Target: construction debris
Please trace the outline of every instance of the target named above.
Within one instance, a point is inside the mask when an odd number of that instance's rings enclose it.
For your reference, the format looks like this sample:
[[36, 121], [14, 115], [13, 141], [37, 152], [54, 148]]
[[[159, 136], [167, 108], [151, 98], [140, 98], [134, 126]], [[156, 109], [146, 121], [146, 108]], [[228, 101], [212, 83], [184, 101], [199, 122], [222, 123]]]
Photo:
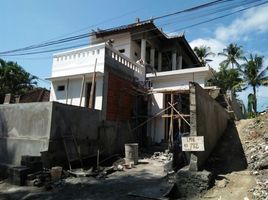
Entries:
[[256, 182], [256, 186], [249, 190], [251, 191], [254, 199], [267, 199], [268, 193], [268, 143], [267, 139], [268, 121], [268, 113], [265, 113], [253, 120], [243, 129], [243, 133], [245, 134], [246, 140], [243, 145], [248, 164], [248, 168], [251, 170], [251, 174], [255, 176]]

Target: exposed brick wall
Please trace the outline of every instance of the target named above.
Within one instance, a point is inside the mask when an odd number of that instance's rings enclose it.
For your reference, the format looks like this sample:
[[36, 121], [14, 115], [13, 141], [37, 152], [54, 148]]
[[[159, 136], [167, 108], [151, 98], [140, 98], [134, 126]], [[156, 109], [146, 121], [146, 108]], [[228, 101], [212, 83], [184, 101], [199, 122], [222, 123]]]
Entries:
[[122, 120], [126, 120], [130, 119], [132, 111], [133, 102], [133, 98], [134, 96], [130, 94], [132, 90], [131, 88], [132, 84], [130, 80], [126, 80], [115, 74], [111, 72], [109, 72], [108, 85], [107, 106], [106, 120], [116, 121], [117, 119]]

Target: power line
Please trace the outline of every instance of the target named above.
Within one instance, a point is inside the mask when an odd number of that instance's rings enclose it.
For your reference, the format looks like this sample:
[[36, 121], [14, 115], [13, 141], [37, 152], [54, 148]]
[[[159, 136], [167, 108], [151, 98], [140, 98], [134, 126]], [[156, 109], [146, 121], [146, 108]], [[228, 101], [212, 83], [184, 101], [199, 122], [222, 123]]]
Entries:
[[[3, 54], [8, 54], [21, 51], [29, 50], [33, 49], [40, 48], [57, 44], [61, 43], [65, 43], [68, 42], [85, 38], [91, 36], [95, 34], [95, 32], [91, 32], [91, 33], [80, 34], [80, 35], [64, 38], [57, 40], [52, 41], [39, 44], [36, 44], [21, 48], [7, 51], [1, 52], [0, 53], [0, 54], [5, 55]], [[160, 16], [153, 18], [155, 20], [157, 20], [176, 15], [183, 13], [190, 12], [204, 8], [216, 5], [216, 4], [233, 1], [235, 0], [216, 0], [209, 3], [203, 4], [193, 7], [183, 10], [168, 14]], [[124, 25], [114, 28], [112, 28], [104, 30], [104, 31], [108, 31], [110, 30], [123, 28], [127, 26], [128, 25]], [[143, 23], [148, 22], [153, 19], [148, 19], [146, 20], [141, 21], [141, 23]]]
[[[176, 31], [189, 28], [213, 21], [218, 19], [222, 18], [238, 13], [249, 9], [255, 7], [268, 3], [268, 1], [266, 1], [255, 5], [249, 6], [245, 8], [237, 10], [233, 12], [223, 15], [206, 20], [193, 24], [188, 26], [182, 27], [178, 29], [173, 30]], [[7, 56], [17, 56], [30, 55], [35, 54], [46, 53], [63, 50], [72, 48], [81, 47], [89, 44], [87, 43], [82, 43], [84, 44], [75, 45], [61, 48], [46, 50], [34, 52], [20, 53], [21, 54], [4, 55]], [[154, 29], [152, 29], [140, 32], [132, 33], [135, 34], [139, 34], [143, 32], [147, 32], [156, 29], [155, 27]], [[153, 37], [149, 37], [149, 39], [153, 39], [151, 38], [156, 37], [158, 36], [151, 36]], [[253, 3], [251, 2], [244, 5], [250, 4]], [[211, 13], [214, 14], [216, 13]]]

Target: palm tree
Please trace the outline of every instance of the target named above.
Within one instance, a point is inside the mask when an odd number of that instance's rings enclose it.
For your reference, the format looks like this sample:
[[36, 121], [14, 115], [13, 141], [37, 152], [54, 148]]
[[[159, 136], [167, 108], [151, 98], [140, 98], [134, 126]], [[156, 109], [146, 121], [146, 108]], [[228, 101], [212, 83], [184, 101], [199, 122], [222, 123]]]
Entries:
[[209, 56], [214, 56], [215, 54], [211, 52], [211, 48], [207, 46], [203, 45], [202, 45], [198, 47], [194, 47], [194, 51], [202, 64], [205, 65], [207, 65], [205, 64], [209, 61], [211, 61], [211, 60], [206, 58]]
[[241, 65], [237, 61], [243, 59], [243, 54], [242, 47], [237, 45], [237, 44], [232, 43], [228, 45], [227, 48], [226, 48], [222, 50], [224, 51], [217, 54], [225, 57], [227, 58], [220, 63], [225, 66], [229, 66], [231, 64], [233, 70], [234, 66], [238, 67], [237, 68]]
[[221, 90], [222, 93], [225, 94], [227, 90], [232, 90], [234, 93], [239, 92], [242, 90], [242, 86], [241, 88], [243, 82], [240, 76], [238, 69], [228, 69], [227, 66], [221, 65], [220, 63], [220, 68], [218, 72], [214, 73], [214, 77], [207, 82], [211, 83], [213, 85], [217, 86], [222, 89]]
[[263, 56], [254, 55], [250, 54], [249, 59], [245, 58], [244, 58], [246, 62], [245, 64], [241, 65], [240, 69], [239, 69], [244, 79], [244, 83], [246, 84], [246, 87], [251, 86], [253, 89], [253, 98], [255, 102], [253, 104], [253, 110], [256, 117], [257, 109], [257, 105], [256, 88], [263, 85], [263, 86], [267, 86], [268, 84], [268, 77], [267, 75], [268, 67], [264, 67], [263, 64]]

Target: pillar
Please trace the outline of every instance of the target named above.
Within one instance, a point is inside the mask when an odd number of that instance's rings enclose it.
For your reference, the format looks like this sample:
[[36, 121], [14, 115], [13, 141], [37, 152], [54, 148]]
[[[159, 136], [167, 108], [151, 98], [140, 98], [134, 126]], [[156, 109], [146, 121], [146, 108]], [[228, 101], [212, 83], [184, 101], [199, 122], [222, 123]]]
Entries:
[[153, 48], [151, 48], [150, 53], [150, 64], [154, 69], [155, 63], [155, 49]]
[[178, 69], [182, 69], [182, 56], [180, 56], [182, 55], [178, 56]]
[[144, 62], [145, 64], [146, 62], [146, 41], [147, 40], [143, 39], [141, 41], [141, 58]]
[[176, 51], [173, 51], [172, 54], [172, 70], [176, 70], [177, 68], [176, 69], [177, 62], [176, 55]]
[[158, 70], [159, 72], [162, 71], [162, 52], [158, 52]]

